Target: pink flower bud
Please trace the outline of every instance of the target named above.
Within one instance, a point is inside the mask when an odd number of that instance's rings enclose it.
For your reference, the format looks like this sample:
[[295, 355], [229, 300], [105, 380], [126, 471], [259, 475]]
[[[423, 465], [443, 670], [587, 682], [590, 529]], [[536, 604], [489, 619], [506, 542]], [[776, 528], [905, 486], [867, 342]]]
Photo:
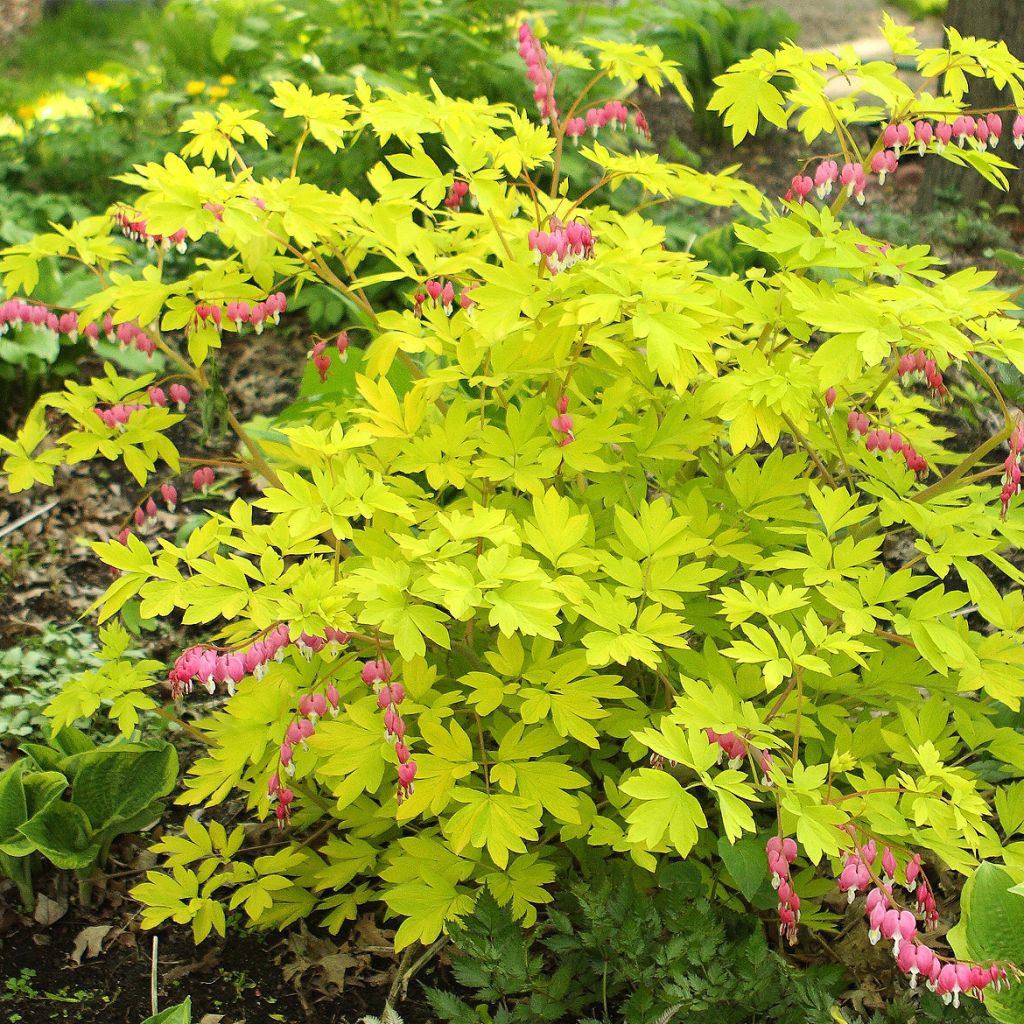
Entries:
[[916, 952], [914, 944], [910, 942], [902, 942], [896, 957], [896, 963], [898, 968], [904, 973], [917, 973]]
[[899, 912], [898, 929], [899, 933], [903, 940], [910, 941], [915, 935], [917, 931], [917, 924], [916, 919], [911, 912], [905, 910]]
[[931, 973], [932, 967], [936, 960], [934, 952], [927, 946], [922, 944], [911, 948], [915, 948], [917, 970], [925, 977], [929, 977]]
[[173, 485], [165, 483], [161, 487], [161, 493], [165, 502], [168, 507], [169, 511], [173, 511], [177, 503], [177, 493], [176, 489]]
[[366, 662], [363, 667], [361, 673], [362, 681], [368, 685], [378, 682], [386, 683], [390, 680], [391, 674], [391, 666], [388, 660], [384, 658]]

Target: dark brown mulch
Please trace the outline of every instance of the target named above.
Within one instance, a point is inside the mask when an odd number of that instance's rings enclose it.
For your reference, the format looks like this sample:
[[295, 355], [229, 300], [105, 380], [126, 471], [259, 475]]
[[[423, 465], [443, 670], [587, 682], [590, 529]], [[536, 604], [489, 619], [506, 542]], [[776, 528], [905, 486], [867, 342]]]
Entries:
[[[0, 1019], [9, 1024], [140, 1024], [151, 1012], [150, 984], [154, 934], [158, 936], [157, 959], [158, 1006], [161, 1010], [191, 997], [193, 1022], [209, 1024], [351, 1024], [367, 1014], [380, 1015], [387, 995], [394, 963], [387, 951], [392, 931], [380, 931], [371, 917], [362, 918], [348, 933], [333, 939], [296, 926], [285, 932], [255, 933], [230, 925], [224, 939], [214, 936], [196, 948], [187, 927], [171, 925], [150, 933], [139, 930], [136, 909], [129, 899], [83, 911], [75, 904], [53, 925], [42, 925], [9, 909], [0, 916]], [[432, 1016], [414, 981], [409, 998], [397, 1007], [407, 1024], [420, 1024]], [[51, 888], [58, 912], [67, 898]]]
[[[0, 489], [0, 599], [6, 604], [6, 614], [0, 618], [0, 643], [12, 643], [19, 634], [36, 630], [45, 623], [69, 622], [76, 618], [104, 591], [110, 580], [88, 546], [90, 541], [110, 539], [131, 523], [131, 515], [144, 492], [120, 464], [100, 461], [57, 469], [53, 488], [39, 487], [13, 495]], [[294, 399], [309, 343], [302, 335], [283, 331], [254, 338], [228, 338], [220, 358], [223, 382], [230, 406], [242, 421], [278, 411]], [[210, 508], [226, 508], [236, 496], [249, 494], [247, 481], [232, 469], [217, 468], [218, 482], [213, 495], [193, 495], [190, 480], [195, 463], [185, 464], [175, 483], [181, 499], [175, 514], [162, 511], [144, 532], [171, 537], [187, 515]], [[191, 416], [171, 434], [184, 456], [197, 460], [233, 459], [232, 439], [213, 439], [202, 445], [197, 416]], [[8, 409], [0, 431], [14, 432], [23, 411]], [[82, 365], [80, 377], [85, 380], [102, 372], [99, 364], [92, 360]], [[35, 516], [11, 532], [4, 529], [22, 518]]]

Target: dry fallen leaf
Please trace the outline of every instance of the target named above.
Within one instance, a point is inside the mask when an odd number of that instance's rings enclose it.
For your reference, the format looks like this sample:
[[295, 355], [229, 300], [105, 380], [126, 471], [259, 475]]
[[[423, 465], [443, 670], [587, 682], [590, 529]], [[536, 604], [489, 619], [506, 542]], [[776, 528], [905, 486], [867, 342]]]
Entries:
[[103, 940], [111, 930], [111, 925], [98, 925], [84, 928], [76, 937], [71, 955], [71, 959], [76, 965], [81, 963], [83, 956], [90, 959], [100, 954]]
[[56, 901], [43, 894], [39, 894], [33, 916], [37, 923], [45, 927], [53, 924], [67, 914], [68, 906], [67, 900]]
[[200, 1019], [199, 1024], [220, 1024], [220, 1022], [224, 1020], [224, 1015], [220, 1014], [207, 1013]]

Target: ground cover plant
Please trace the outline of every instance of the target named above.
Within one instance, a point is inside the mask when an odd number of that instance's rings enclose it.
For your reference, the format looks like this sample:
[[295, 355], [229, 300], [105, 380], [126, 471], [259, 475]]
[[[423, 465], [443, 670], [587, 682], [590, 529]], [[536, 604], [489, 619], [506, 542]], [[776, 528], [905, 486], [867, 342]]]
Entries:
[[[102, 669], [69, 682], [49, 710], [57, 733], [106, 706], [127, 738], [156, 703], [161, 672], [117, 653], [115, 616], [138, 597], [137, 614], [194, 628], [198, 639], [167, 668], [174, 699], [195, 701], [203, 688], [228, 698], [193, 727], [210, 749], [186, 774], [182, 803], [211, 806], [240, 791], [253, 815], [278, 819], [287, 844], [270, 854], [246, 853], [245, 830], [194, 821], [156, 846], [163, 865], [136, 888], [147, 925], [189, 922], [201, 942], [235, 909], [260, 928], [311, 917], [334, 930], [379, 899], [397, 921], [396, 948], [434, 943], [486, 894], [530, 927], [570, 866], [596, 854], [650, 870], [683, 857], [708, 896], [747, 908], [767, 882], [783, 939], [836, 923], [822, 899], [839, 884], [900, 972], [950, 1001], [981, 995], [999, 1020], [1021, 1019], [1016, 953], [967, 929], [951, 954], [933, 941], [939, 866], [972, 874], [1011, 909], [1007, 888], [1024, 877], [1018, 834], [1024, 825], [1020, 571], [1007, 553], [1021, 541], [1017, 498], [1024, 425], [995, 385], [994, 367], [1024, 368], [1024, 336], [1007, 297], [977, 270], [947, 274], [926, 248], [869, 237], [837, 213], [893, 171], [909, 146], [1002, 181], [997, 146], [1024, 142], [1024, 115], [969, 107], [968, 77], [999, 80], [1024, 107], [1024, 66], [1001, 45], [949, 34], [947, 47], [921, 50], [909, 30], [886, 25], [894, 50], [918, 64], [926, 85], [912, 92], [890, 66], [786, 46], [747, 57], [722, 77], [711, 101], [737, 144], [764, 121], [801, 132], [813, 153], [784, 198], [766, 196], [731, 172], [710, 175], [633, 148], [649, 127], [633, 96], [638, 83], [688, 94], [678, 68], [656, 48], [585, 38], [573, 49], [540, 40], [527, 20], [516, 37], [537, 109], [358, 82], [347, 97], [279, 81], [267, 110], [222, 103], [187, 120], [183, 149], [125, 173], [123, 205], [3, 252], [6, 323], [113, 342], [165, 360], [156, 373], [103, 375], [40, 399], [15, 437], [0, 439], [10, 489], [50, 484], [57, 466], [97, 458], [121, 461], [140, 486], [122, 532], [94, 549], [116, 575], [97, 606], [110, 656]], [[242, 334], [256, 347], [311, 282], [333, 289], [345, 314], [309, 351], [314, 378], [299, 410], [253, 432], [226, 407], [214, 373], [224, 334]], [[261, 495], [215, 512], [186, 538], [154, 535], [153, 513], [215, 483], [218, 469], [181, 462], [172, 430], [197, 410], [237, 434], [237, 461]], [[745, 212], [734, 232], [762, 261], [742, 274], [711, 274], [694, 255], [667, 248], [648, 207], [678, 198]], [[368, 198], [301, 180], [309, 150], [362, 136], [390, 147], [367, 173]], [[971, 452], [956, 451], [939, 417], [958, 376], [978, 382], [1001, 410], [1000, 427]], [[38, 301], [40, 266], [85, 265], [96, 286], [68, 303]], [[285, 172], [263, 173], [260, 161], [289, 121], [300, 127]], [[576, 146], [599, 178], [583, 187], [562, 172]], [[607, 201], [626, 182], [644, 190], [637, 210], [618, 210]], [[833, 76], [859, 81], [848, 96], [830, 101], [824, 87]], [[564, 95], [562, 67], [584, 73], [580, 93]], [[887, 122], [866, 152], [859, 126]], [[989, 914], [986, 935], [1005, 929], [1006, 914]]]

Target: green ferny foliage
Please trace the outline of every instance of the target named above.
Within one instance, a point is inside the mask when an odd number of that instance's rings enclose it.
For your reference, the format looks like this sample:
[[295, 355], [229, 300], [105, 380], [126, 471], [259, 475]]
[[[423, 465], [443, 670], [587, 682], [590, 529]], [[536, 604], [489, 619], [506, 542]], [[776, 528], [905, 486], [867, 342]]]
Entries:
[[[51, 483], [57, 464], [120, 459], [148, 493], [180, 472], [179, 453], [166, 432], [185, 415], [154, 404], [147, 388], [171, 380], [205, 391], [209, 356], [241, 322], [226, 306], [317, 281], [341, 296], [359, 352], [354, 391], [330, 390], [257, 435], [227, 415], [260, 497], [216, 511], [181, 544], [132, 535], [94, 545], [117, 576], [95, 607], [104, 622], [138, 599], [137, 614], [205, 628], [217, 666], [274, 637], [281, 656], [244, 671], [226, 704], [198, 721], [209, 752], [188, 771], [180, 801], [210, 806], [241, 790], [254, 817], [271, 815], [268, 779], [288, 841], [272, 854], [246, 857], [243, 832], [195, 823], [158, 845], [164, 864], [136, 889], [148, 925], [191, 922], [200, 941], [238, 906], [256, 926], [280, 926], [311, 913], [333, 930], [379, 898], [400, 921], [395, 944], [428, 943], [469, 913], [483, 890], [530, 926], [558, 873], [589, 849], [653, 870], [664, 858], [689, 858], [707, 891], [738, 906], [766, 879], [762, 850], [769, 835], [797, 841], [804, 924], [825, 928], [833, 919], [817, 902], [844, 856], [872, 840], [894, 851], [900, 875], [916, 853], [966, 874], [985, 858], [1024, 880], [1015, 786], [1024, 764], [1021, 574], [1007, 554], [1024, 536], [1017, 510], [1003, 517], [998, 480], [1019, 427], [987, 368], [1024, 365], [1024, 333], [988, 272], [948, 273], [927, 249], [869, 237], [840, 217], [846, 189], [830, 205], [770, 199], [732, 172], [710, 175], [636, 150], [607, 127], [579, 148], [600, 179], [587, 189], [561, 174], [567, 123], [617, 93], [629, 103], [638, 83], [686, 89], [658, 49], [588, 38], [579, 51], [549, 47], [549, 63], [593, 74], [583, 94], [545, 124], [508, 105], [364, 85], [343, 98], [279, 83], [272, 112], [222, 105], [187, 122], [184, 148], [123, 177], [148, 232], [168, 236], [182, 228], [220, 253], [172, 274], [160, 248], [141, 266], [102, 216], [6, 250], [0, 264], [8, 291], [33, 292], [41, 262], [78, 261], [96, 270], [97, 289], [76, 304], [82, 326], [102, 317], [147, 328], [172, 369], [170, 377], [107, 375], [42, 399], [16, 439], [0, 439], [11, 489]], [[814, 149], [869, 168], [884, 143], [861, 149], [862, 125], [953, 118], [968, 110], [968, 76], [1006, 83], [1024, 107], [1024, 66], [1001, 45], [950, 34], [947, 47], [928, 50], [888, 22], [890, 42], [925, 78], [915, 92], [886, 64], [786, 47], [756, 53], [720, 77], [713, 101], [737, 143], [762, 123], [797, 128]], [[646, 207], [678, 199], [745, 212], [736, 232], [763, 266], [718, 276], [691, 254], [668, 250]], [[959, 452], [931, 394], [905, 381], [899, 362], [918, 353], [990, 391], [1003, 425], [974, 452]], [[104, 670], [66, 688], [52, 710], [64, 723], [109, 703], [129, 734], [153, 670], [113, 656]], [[387, 150], [368, 174], [373, 202], [301, 181], [302, 145], [338, 148], [371, 133]], [[282, 117], [304, 125], [288, 178], [262, 177], [259, 163]], [[1001, 182], [1006, 162], [974, 142], [929, 151]], [[641, 191], [638, 209], [618, 213], [602, 200], [622, 185]], [[95, 409], [140, 404], [126, 424], [107, 426]], [[409, 299], [401, 308], [378, 308], [373, 297], [384, 287]], [[825, 85], [838, 76], [855, 83], [847, 96], [829, 100]], [[885, 557], [887, 538], [914, 552], [904, 565]], [[212, 669], [178, 678], [218, 686]], [[462, 181], [473, 201], [444, 203]], [[995, 569], [1013, 584], [1005, 594], [988, 579]]]

